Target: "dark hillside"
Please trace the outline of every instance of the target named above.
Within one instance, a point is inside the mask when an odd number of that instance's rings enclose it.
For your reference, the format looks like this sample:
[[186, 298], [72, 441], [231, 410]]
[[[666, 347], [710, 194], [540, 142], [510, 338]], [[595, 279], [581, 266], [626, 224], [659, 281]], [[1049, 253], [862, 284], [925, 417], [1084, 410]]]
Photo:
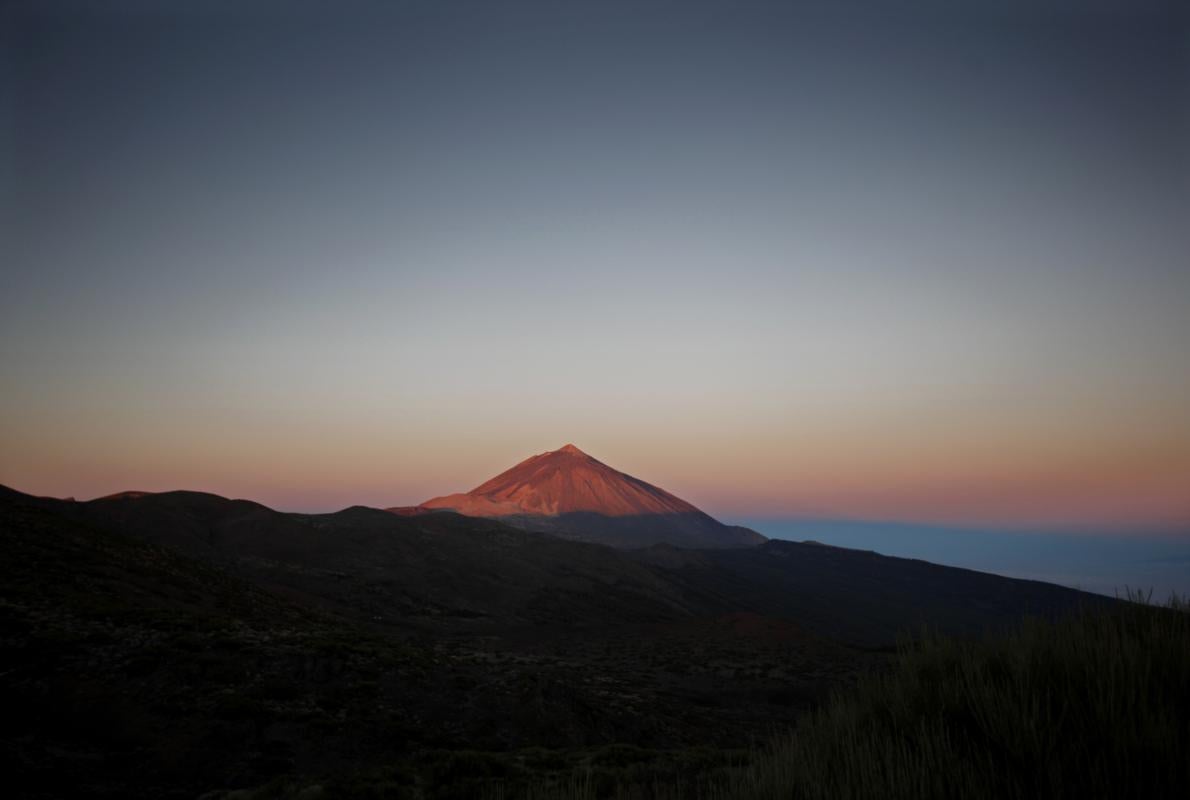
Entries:
[[793, 619], [824, 636], [869, 645], [893, 643], [898, 633], [912, 632], [923, 626], [950, 633], [972, 633], [1013, 624], [1026, 614], [1049, 615], [1086, 605], [1110, 605], [1113, 600], [1045, 583], [1014, 579], [910, 559], [890, 557], [870, 552], [805, 543], [771, 540], [756, 548], [691, 552], [661, 546], [633, 553], [634, 557], [655, 567], [690, 596], [708, 604], [724, 604], [734, 609]]
[[[322, 600], [305, 606], [208, 562], [80, 520], [72, 505], [5, 492], [0, 497], [0, 704], [0, 758], [6, 774], [30, 798], [93, 797], [194, 798], [207, 791], [329, 781], [340, 785], [356, 772], [383, 776], [396, 797], [473, 797], [476, 777], [443, 768], [480, 749], [482, 770], [531, 775], [539, 768], [524, 766], [524, 748], [552, 748], [543, 763], [559, 765], [619, 742], [642, 748], [720, 747], [755, 739], [790, 720], [829, 688], [876, 658], [781, 625], [758, 622], [610, 623], [584, 634], [573, 626], [542, 623], [493, 629], [479, 638], [455, 631], [445, 639], [428, 627], [385, 629], [326, 612]], [[490, 532], [465, 531], [477, 545], [510, 536], [514, 550], [533, 536], [498, 526]], [[392, 515], [357, 510], [334, 516], [366, 539], [369, 520]], [[574, 553], [572, 544], [549, 542]]]
[[96, 527], [164, 545], [220, 565], [257, 584], [311, 606], [374, 625], [481, 631], [486, 628], [557, 623], [590, 627], [678, 620], [725, 613], [746, 612], [789, 619], [819, 634], [868, 646], [892, 644], [900, 634], [925, 625], [944, 632], [969, 633], [1012, 623], [1027, 614], [1048, 615], [1085, 604], [1111, 603], [1105, 598], [1052, 585], [836, 547], [773, 540], [756, 547], [689, 550], [662, 544], [635, 552], [514, 528], [499, 521], [441, 512], [406, 517], [360, 506], [323, 515], [284, 514], [250, 502], [187, 491], [76, 503], [36, 499], [46, 509]]
[[821, 633], [872, 643], [890, 640], [912, 621], [961, 630], [1002, 626], [1030, 609], [1054, 615], [1088, 597], [1053, 587], [833, 548], [777, 542], [745, 550], [683, 550], [665, 545], [631, 553], [446, 513], [406, 517], [359, 507], [328, 515], [282, 514], [253, 503], [182, 491], [75, 503], [0, 491], [0, 703], [0, 757], [34, 797], [196, 797], [209, 790], [306, 786], [386, 785], [397, 797], [468, 798], [497, 785], [527, 787], [543, 775], [596, 767], [604, 782], [663, 763], [672, 770], [723, 770], [739, 761], [741, 750], [789, 727], [833, 690], [884, 664], [888, 652], [834, 641]]
[[574, 622], [596, 624], [674, 619], [691, 614], [678, 592], [650, 569], [607, 547], [561, 539], [508, 527], [498, 521], [469, 518], [446, 512], [408, 518], [361, 506], [326, 515], [285, 514], [251, 503], [186, 492], [170, 492], [146, 497], [71, 504], [65, 510], [103, 527], [178, 548], [199, 557], [221, 563], [258, 582], [306, 602], [370, 622], [393, 624], [496, 621], [504, 623]]

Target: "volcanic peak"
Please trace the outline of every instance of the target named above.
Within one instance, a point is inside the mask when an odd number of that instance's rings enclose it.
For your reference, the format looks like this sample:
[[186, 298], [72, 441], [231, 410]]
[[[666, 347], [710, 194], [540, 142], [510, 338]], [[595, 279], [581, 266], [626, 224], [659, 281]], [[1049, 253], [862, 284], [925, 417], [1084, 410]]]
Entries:
[[616, 517], [649, 514], [682, 514], [699, 513], [695, 507], [656, 487], [612, 468], [588, 455], [572, 443], [558, 449], [532, 456], [466, 493], [433, 498], [422, 505], [427, 508], [450, 509], [474, 516], [509, 516], [522, 515], [555, 516], [572, 513], [593, 513]]
[[391, 509], [394, 513], [415, 514], [446, 509], [469, 516], [500, 518], [517, 526], [626, 547], [642, 547], [661, 542], [686, 546], [721, 547], [751, 546], [766, 540], [763, 536], [745, 528], [723, 525], [687, 502], [651, 484], [621, 472], [588, 455], [571, 443], [558, 449], [534, 455], [468, 492], [436, 497], [416, 507]]

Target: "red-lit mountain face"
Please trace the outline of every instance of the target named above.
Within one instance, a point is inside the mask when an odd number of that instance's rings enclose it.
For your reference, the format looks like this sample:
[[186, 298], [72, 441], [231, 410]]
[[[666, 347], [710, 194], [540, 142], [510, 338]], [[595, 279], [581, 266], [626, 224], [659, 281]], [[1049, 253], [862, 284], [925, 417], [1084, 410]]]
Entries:
[[722, 524], [687, 502], [659, 488], [609, 467], [570, 444], [559, 449], [533, 456], [466, 493], [433, 498], [414, 509], [390, 509], [399, 513], [448, 510], [471, 516], [499, 518], [525, 528], [624, 547], [644, 547], [661, 543], [691, 547], [742, 547], [764, 542], [764, 537], [749, 529]]
[[656, 487], [618, 471], [584, 453], [571, 443], [560, 449], [540, 454], [529, 458], [465, 494], [455, 494], [428, 500], [422, 507], [437, 509], [449, 509], [473, 516], [504, 516], [522, 514], [552, 516], [586, 511], [612, 517], [646, 514], [670, 514], [699, 513], [694, 506]]

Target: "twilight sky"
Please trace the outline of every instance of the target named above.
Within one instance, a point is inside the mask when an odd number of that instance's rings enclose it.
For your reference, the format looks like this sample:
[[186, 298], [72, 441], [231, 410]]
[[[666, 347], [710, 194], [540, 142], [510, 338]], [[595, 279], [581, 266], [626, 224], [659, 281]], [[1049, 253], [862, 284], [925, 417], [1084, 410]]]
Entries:
[[1190, 513], [1190, 6], [1180, 0], [855, 3], [731, 2], [57, 2], [5, 2], [0, 24], [0, 483], [28, 492], [89, 497], [124, 489], [199, 488], [296, 511], [410, 503], [472, 487], [516, 461], [567, 442], [723, 517], [811, 515], [995, 525], [1188, 526]]

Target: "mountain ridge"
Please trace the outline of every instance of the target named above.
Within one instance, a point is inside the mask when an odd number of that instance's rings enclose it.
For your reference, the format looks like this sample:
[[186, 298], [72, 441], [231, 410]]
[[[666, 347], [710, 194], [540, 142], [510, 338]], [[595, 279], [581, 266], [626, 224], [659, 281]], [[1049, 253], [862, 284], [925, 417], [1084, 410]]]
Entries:
[[[78, 502], [35, 497], [0, 485], [0, 511], [26, 509], [47, 513], [90, 531], [128, 537], [197, 558], [309, 608], [387, 629], [488, 632], [563, 623], [569, 629], [705, 618], [709, 615], [744, 612], [799, 622], [817, 634], [852, 645], [883, 646], [921, 625], [951, 633], [976, 633], [1028, 614], [1047, 616], [1071, 609], [1114, 602], [1107, 598], [1036, 581], [1022, 580], [852, 549], [774, 539], [755, 547], [691, 549], [663, 543], [643, 548], [619, 548], [511, 526], [506, 521], [444, 512], [399, 516], [380, 509], [353, 507], [325, 515], [279, 512], [249, 500], [234, 500], [202, 492], [174, 491]], [[0, 538], [11, 534], [0, 517]]]

